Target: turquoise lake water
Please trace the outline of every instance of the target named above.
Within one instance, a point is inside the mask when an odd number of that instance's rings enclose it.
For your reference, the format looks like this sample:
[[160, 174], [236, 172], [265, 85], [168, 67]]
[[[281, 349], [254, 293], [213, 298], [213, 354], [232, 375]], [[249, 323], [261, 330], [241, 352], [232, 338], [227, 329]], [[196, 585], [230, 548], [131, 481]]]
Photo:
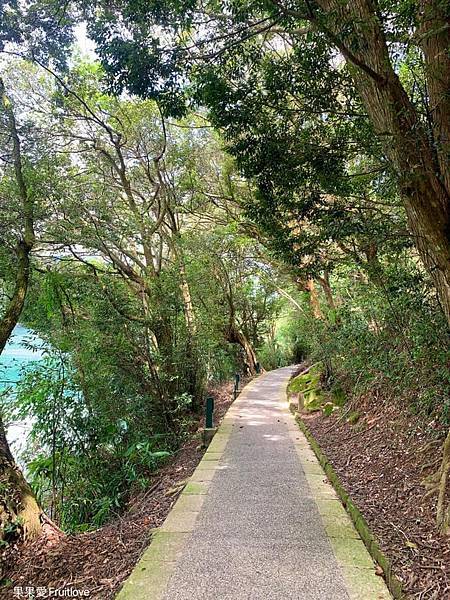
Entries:
[[[42, 342], [34, 333], [22, 326], [18, 325], [15, 329], [9, 341], [0, 357], [0, 392], [9, 389], [13, 392], [15, 385], [20, 379], [23, 368], [33, 362], [40, 360], [43, 351], [38, 348], [42, 346]], [[12, 452], [16, 459], [20, 463], [20, 456], [26, 444], [26, 439], [31, 427], [31, 419], [24, 420], [26, 421], [11, 423], [7, 428], [7, 436]], [[34, 349], [30, 348], [29, 345], [37, 347]]]
[[[42, 356], [42, 352], [38, 347], [43, 344], [38, 337], [25, 327], [18, 325], [14, 330], [13, 334], [0, 357], [0, 390], [5, 388], [18, 382], [21, 375], [22, 368], [31, 362], [39, 360]], [[28, 345], [36, 346], [35, 350], [28, 347]]]

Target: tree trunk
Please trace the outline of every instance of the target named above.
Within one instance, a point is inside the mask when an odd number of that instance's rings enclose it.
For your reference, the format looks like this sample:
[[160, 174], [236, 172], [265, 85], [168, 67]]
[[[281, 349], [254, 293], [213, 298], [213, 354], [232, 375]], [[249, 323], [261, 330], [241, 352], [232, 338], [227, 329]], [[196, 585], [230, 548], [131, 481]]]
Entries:
[[242, 332], [237, 328], [235, 324], [231, 324], [227, 332], [227, 340], [231, 343], [235, 343], [240, 345], [243, 350], [245, 354], [246, 365], [248, 369], [250, 375], [255, 375], [257, 370], [257, 359], [256, 354], [250, 342]]
[[[0, 94], [2, 106], [7, 118], [9, 130], [12, 142], [12, 155], [18, 192], [22, 207], [23, 227], [23, 234], [16, 245], [17, 268], [15, 276], [15, 285], [13, 294], [3, 316], [0, 320], [0, 354], [1, 354], [14, 328], [18, 323], [24, 304], [28, 288], [30, 275], [30, 254], [35, 241], [33, 222], [33, 203], [29, 196], [23, 174], [20, 140], [17, 129], [15, 117], [11, 103], [7, 97], [3, 82], [0, 77]], [[3, 421], [0, 414], [0, 539], [5, 539], [5, 526], [12, 526], [19, 536], [25, 539], [31, 539], [37, 536], [41, 530], [40, 509], [30, 487], [14, 462], [6, 437]]]
[[302, 281], [298, 280], [297, 282], [300, 288], [301, 289], [309, 293], [309, 300], [311, 312], [315, 319], [324, 319], [323, 314], [321, 309], [316, 287], [312, 278], [308, 278], [306, 281]]
[[450, 462], [450, 429], [446, 437], [443, 447], [442, 459], [439, 473], [438, 496], [436, 515], [436, 522], [438, 527], [442, 533], [446, 533], [449, 523], [449, 518], [448, 507], [446, 510], [447, 481]]
[[368, 279], [373, 285], [381, 290], [382, 290], [385, 295], [386, 288], [384, 279], [384, 271], [379, 259], [378, 252], [378, 248], [376, 243], [372, 243], [367, 245], [363, 248], [363, 252], [366, 258], [366, 263], [361, 263], [367, 275]]
[[[197, 322], [189, 284], [187, 276], [183, 251], [180, 242], [180, 235], [176, 228], [175, 216], [172, 216], [172, 237], [168, 241], [174, 256], [179, 272], [179, 287], [183, 304], [183, 310], [187, 332], [186, 355], [186, 360], [185, 364], [189, 367], [188, 376], [188, 385], [187, 389], [193, 398], [192, 403], [192, 408], [194, 412], [198, 411], [201, 404], [203, 393], [203, 382], [201, 376], [196, 346]], [[169, 215], [173, 214], [169, 211]]]
[[[406, 212], [408, 224], [423, 264], [433, 279], [440, 304], [450, 328], [450, 174], [449, 165], [450, 127], [450, 29], [448, 25], [449, 10], [448, 3], [432, 0], [420, 0], [418, 17], [419, 27], [417, 32], [425, 58], [427, 84], [431, 106], [432, 131], [426, 131], [413, 105], [392, 66], [384, 33], [374, 0], [318, 0], [317, 4], [324, 12], [327, 23], [322, 22], [323, 15], [311, 14], [311, 20], [340, 50], [352, 68], [352, 75], [375, 131], [383, 142], [385, 152], [397, 173], [399, 190]], [[448, 527], [445, 503], [450, 452], [450, 433], [444, 445], [440, 476], [437, 515], [437, 524], [443, 531]]]
[[335, 313], [336, 310], [336, 306], [332, 291], [331, 284], [330, 286], [329, 271], [325, 270], [322, 277], [318, 275], [317, 280], [322, 288], [328, 308]]
[[318, 14], [310, 16], [315, 23], [341, 51], [350, 65], [354, 81], [376, 132], [383, 142], [385, 152], [397, 172], [400, 194], [406, 211], [408, 223], [421, 259], [433, 279], [442, 309], [450, 326], [450, 197], [448, 156], [446, 150], [449, 143], [449, 116], [450, 60], [448, 56], [448, 48], [450, 44], [450, 31], [448, 27], [440, 27], [445, 20], [445, 15], [437, 7], [437, 3], [430, 0], [422, 0], [422, 45], [425, 55], [432, 108], [433, 130], [439, 152], [435, 151], [413, 105], [392, 66], [385, 38], [376, 9], [376, 3], [369, 0], [354, 0], [348, 3], [337, 0], [319, 0], [317, 4], [323, 9], [325, 16]]
[[41, 531], [41, 516], [42, 512], [29, 485], [26, 481], [18, 467], [14, 464], [6, 438], [3, 423], [0, 422], [0, 483], [1, 487], [0, 498], [0, 540], [9, 542], [16, 538], [31, 540], [37, 537]]
[[178, 252], [177, 254], [180, 277], [179, 285], [183, 302], [183, 309], [185, 320], [187, 333], [186, 356], [186, 363], [189, 368], [188, 375], [189, 379], [187, 389], [192, 397], [192, 410], [197, 413], [201, 406], [203, 391], [203, 383], [201, 379], [199, 360], [196, 350], [196, 335], [197, 331], [196, 320], [189, 284], [187, 278], [184, 260], [182, 255]]
[[196, 327], [196, 320], [189, 283], [188, 283], [185, 264], [183, 255], [176, 246], [176, 240], [173, 245], [175, 256], [176, 258], [180, 276], [179, 285], [182, 297], [186, 327], [191, 340], [195, 337], [197, 328]]
[[450, 62], [450, 30], [449, 26], [450, 12], [450, 5], [444, 2], [440, 3], [432, 0], [420, 0], [418, 19], [420, 23], [418, 33], [421, 47], [424, 54], [427, 83], [427, 89], [429, 96], [435, 146], [440, 169], [447, 191], [450, 192], [450, 171], [448, 163], [450, 152]]

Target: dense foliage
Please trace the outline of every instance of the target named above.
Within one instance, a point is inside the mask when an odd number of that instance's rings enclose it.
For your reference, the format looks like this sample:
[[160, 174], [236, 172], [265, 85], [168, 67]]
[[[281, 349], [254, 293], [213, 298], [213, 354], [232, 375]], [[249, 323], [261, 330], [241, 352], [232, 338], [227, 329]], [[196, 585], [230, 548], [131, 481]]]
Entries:
[[[121, 508], [133, 492], [145, 486], [160, 462], [176, 450], [192, 428], [209, 382], [231, 379], [235, 372], [255, 374], [258, 350], [281, 307], [276, 292], [269, 282], [273, 270], [260, 246], [242, 233], [240, 203], [252, 193], [221, 149], [217, 137], [204, 125], [205, 117], [193, 115], [181, 122], [167, 122], [154, 102], [116, 98], [102, 92], [100, 67], [80, 60], [65, 83], [26, 63], [12, 62], [4, 77], [15, 111], [23, 116], [29, 143], [21, 148], [35, 205], [36, 246], [33, 261], [33, 275], [22, 320], [48, 343], [49, 356], [25, 375], [16, 393], [4, 398], [7, 417], [32, 421], [27, 472], [41, 503], [64, 528], [76, 529], [99, 525]], [[6, 164], [2, 184], [6, 208], [11, 206], [7, 193], [15, 178]]]
[[[323, 388], [352, 398], [379, 393], [424, 416], [437, 431], [450, 423], [448, 325], [450, 321], [448, 119], [448, 55], [440, 51], [448, 39], [446, 2], [381, 2], [377, 12], [371, 2], [143, 2], [101, 0], [69, 7], [56, 2], [5, 5], [0, 34], [2, 61], [0, 128], [1, 293], [3, 346], [19, 318], [48, 342], [48, 356], [25, 376], [15, 394], [4, 394], [3, 419], [27, 419], [33, 424], [26, 454], [27, 473], [41, 504], [64, 529], [73, 530], [99, 526], [123, 507], [133, 491], [146, 487], [157, 467], [193, 432], [208, 384], [231, 378], [236, 371], [253, 376], [260, 365], [267, 369], [308, 359], [323, 366]], [[86, 18], [100, 61], [70, 53], [74, 25]], [[23, 529], [20, 493], [13, 509], [0, 497], [2, 521]], [[0, 442], [5, 488], [11, 485], [12, 460], [2, 425]], [[448, 465], [444, 460], [440, 475], [445, 490]]]

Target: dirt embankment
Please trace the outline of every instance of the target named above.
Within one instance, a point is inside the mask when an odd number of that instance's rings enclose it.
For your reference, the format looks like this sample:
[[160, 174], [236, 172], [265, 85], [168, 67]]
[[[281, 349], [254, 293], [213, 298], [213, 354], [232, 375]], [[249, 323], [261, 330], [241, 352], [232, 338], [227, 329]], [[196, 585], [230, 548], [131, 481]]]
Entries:
[[[9, 566], [6, 576], [13, 583], [8, 589], [0, 588], [0, 598], [17, 600], [19, 593], [28, 594], [27, 589], [33, 589], [37, 595], [39, 588], [70, 588], [80, 590], [89, 590], [89, 599], [108, 600], [114, 598], [122, 583], [128, 576], [148, 544], [153, 530], [161, 525], [181, 491], [187, 478], [192, 474], [202, 457], [204, 451], [199, 449], [200, 439], [195, 433], [171, 461], [156, 475], [150, 488], [130, 502], [128, 510], [108, 525], [92, 532], [66, 536], [48, 531], [32, 544], [17, 550], [8, 560]], [[232, 402], [232, 383], [227, 383], [207, 390], [215, 399], [215, 423], [219, 422]]]
[[392, 562], [395, 573], [404, 585], [404, 590], [409, 598], [424, 600], [450, 600], [450, 538], [440, 535], [435, 525], [436, 505], [436, 494], [426, 496], [427, 491], [422, 484], [424, 478], [439, 467], [443, 434], [434, 422], [421, 422], [419, 418], [408, 413], [405, 407], [390, 401], [383, 402], [376, 393], [358, 400], [359, 421], [352, 425], [347, 420], [349, 408], [328, 418], [320, 412], [301, 416], [331, 463], [350, 496], [362, 513], [378, 539], [381, 549]]

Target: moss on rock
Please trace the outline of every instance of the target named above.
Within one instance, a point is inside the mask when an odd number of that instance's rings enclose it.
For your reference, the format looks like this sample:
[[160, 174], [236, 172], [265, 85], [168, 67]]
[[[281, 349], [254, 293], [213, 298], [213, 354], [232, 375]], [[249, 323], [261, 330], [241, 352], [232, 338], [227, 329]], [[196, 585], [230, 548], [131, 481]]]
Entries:
[[293, 394], [297, 394], [301, 392], [305, 392], [311, 388], [316, 388], [320, 386], [321, 368], [321, 364], [316, 364], [318, 365], [314, 365], [305, 373], [292, 378], [288, 386], [288, 393]]
[[322, 366], [319, 362], [319, 364], [312, 366], [307, 373], [301, 374], [291, 380], [288, 387], [288, 394], [296, 396], [300, 398], [299, 406], [304, 410], [310, 412], [320, 410], [325, 402], [324, 394], [320, 383]]

